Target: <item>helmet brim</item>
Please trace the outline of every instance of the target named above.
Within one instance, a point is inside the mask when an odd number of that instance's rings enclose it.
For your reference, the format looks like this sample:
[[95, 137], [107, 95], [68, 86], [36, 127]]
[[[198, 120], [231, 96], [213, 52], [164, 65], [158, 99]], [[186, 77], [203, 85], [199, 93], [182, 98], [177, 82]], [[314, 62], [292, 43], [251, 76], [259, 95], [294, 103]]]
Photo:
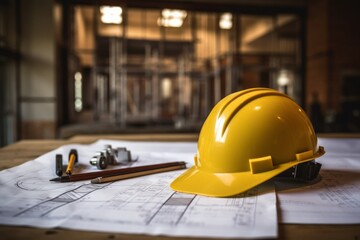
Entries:
[[292, 167], [300, 163], [311, 161], [320, 156], [317, 154], [309, 159], [305, 159], [300, 162], [298, 161], [292, 161], [278, 165], [270, 171], [254, 174], [250, 171], [230, 173], [215, 173], [204, 171], [196, 166], [192, 167], [175, 179], [170, 185], [171, 188], [176, 191], [213, 197], [230, 197], [244, 192], [274, 177]]

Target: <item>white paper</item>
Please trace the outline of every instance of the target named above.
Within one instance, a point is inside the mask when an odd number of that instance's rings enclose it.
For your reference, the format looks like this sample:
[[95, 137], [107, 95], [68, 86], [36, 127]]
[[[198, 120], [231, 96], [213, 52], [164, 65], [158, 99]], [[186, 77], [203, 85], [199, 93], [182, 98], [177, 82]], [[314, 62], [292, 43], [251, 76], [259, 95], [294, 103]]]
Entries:
[[49, 179], [54, 177], [54, 162], [55, 154], [60, 153], [67, 156], [70, 149], [75, 147], [78, 151], [80, 164], [75, 171], [95, 171], [96, 168], [89, 166], [88, 161], [95, 152], [101, 150], [105, 144], [110, 144], [114, 147], [126, 147], [140, 159], [131, 166], [174, 161], [186, 161], [189, 168], [193, 163], [193, 157], [196, 152], [196, 143], [132, 142], [108, 141], [103, 140], [91, 145], [67, 145], [44, 155], [33, 161], [28, 162], [20, 166], [0, 172], [1, 199], [0, 204], [0, 224], [23, 225], [39, 227], [60, 227], [85, 230], [158, 235], [202, 237], [242, 238], [277, 237], [276, 199], [273, 184], [266, 183], [234, 198], [212, 198], [174, 192], [169, 187], [170, 182], [184, 170], [181, 170], [152, 175], [104, 184], [91, 184], [87, 181], [66, 183], [49, 182]]
[[320, 181], [311, 185], [277, 183], [277, 190], [286, 189], [277, 192], [279, 208], [279, 221], [283, 223], [324, 224], [360, 224], [360, 139], [320, 139], [318, 144], [325, 147], [326, 154], [317, 160], [319, 162], [323, 164], [320, 173], [321, 177]]

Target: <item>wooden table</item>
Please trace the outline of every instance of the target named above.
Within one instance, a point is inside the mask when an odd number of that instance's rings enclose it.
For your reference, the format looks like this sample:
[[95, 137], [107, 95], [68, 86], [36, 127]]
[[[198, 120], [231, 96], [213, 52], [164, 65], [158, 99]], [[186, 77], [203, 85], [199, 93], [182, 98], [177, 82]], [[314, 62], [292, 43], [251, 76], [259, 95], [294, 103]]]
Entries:
[[[0, 149], [0, 170], [6, 169], [18, 165], [27, 161], [32, 160], [41, 155], [65, 144], [79, 143], [88, 144], [100, 139], [156, 141], [197, 141], [197, 134], [137, 134], [135, 135], [90, 135], [76, 136], [67, 140], [23, 140]], [[85, 239], [89, 240], [94, 239], [146, 239], [150, 240], [159, 239], [190, 239], [188, 238], [181, 238], [140, 235], [123, 234], [115, 233], [101, 233], [97, 232], [69, 230], [57, 228], [55, 229], [43, 229], [28, 227], [19, 227], [0, 225], [0, 239], [59, 239], [63, 240], [68, 239]], [[360, 224], [354, 225], [319, 225], [279, 224], [279, 239], [292, 239], [297, 240], [324, 239], [328, 240], [333, 239], [342, 239], [360, 240]]]

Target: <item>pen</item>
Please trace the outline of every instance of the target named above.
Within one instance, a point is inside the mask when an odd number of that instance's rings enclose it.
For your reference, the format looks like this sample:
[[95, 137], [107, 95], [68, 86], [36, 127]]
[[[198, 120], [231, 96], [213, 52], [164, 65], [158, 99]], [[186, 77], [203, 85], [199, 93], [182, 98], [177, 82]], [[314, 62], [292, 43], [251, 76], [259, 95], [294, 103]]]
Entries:
[[96, 184], [111, 182], [121, 180], [137, 177], [142, 176], [169, 171], [177, 170], [181, 169], [185, 169], [186, 167], [185, 163], [179, 165], [167, 167], [157, 168], [159, 169], [146, 170], [137, 172], [121, 174], [109, 176], [98, 177], [94, 179], [91, 180], [91, 183]]
[[134, 167], [116, 169], [100, 171], [84, 173], [77, 174], [59, 177], [57, 178], [50, 179], [50, 181], [63, 182], [70, 182], [75, 181], [88, 180], [93, 179], [99, 177], [105, 177], [123, 174], [127, 174], [140, 172], [159, 169], [164, 168], [176, 166], [181, 166], [185, 169], [185, 162], [167, 162], [169, 163], [165, 163], [149, 165]]
[[78, 160], [77, 150], [75, 149], [71, 149], [69, 153], [69, 158], [68, 165], [66, 170], [66, 174], [69, 175], [73, 174], [72, 173], [72, 170], [74, 165]]

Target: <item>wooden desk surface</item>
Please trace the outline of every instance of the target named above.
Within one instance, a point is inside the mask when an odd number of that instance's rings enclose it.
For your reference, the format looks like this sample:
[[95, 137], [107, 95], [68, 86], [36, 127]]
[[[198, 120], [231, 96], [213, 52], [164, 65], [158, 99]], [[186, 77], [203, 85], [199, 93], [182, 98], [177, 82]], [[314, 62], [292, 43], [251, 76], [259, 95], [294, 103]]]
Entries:
[[[100, 139], [128, 140], [163, 141], [197, 141], [197, 134], [171, 134], [167, 135], [163, 134], [140, 134], [138, 135], [92, 135], [76, 136], [68, 140], [23, 140], [0, 149], [0, 170], [6, 169], [18, 165], [35, 158], [60, 146], [65, 144], [80, 143], [88, 144]], [[62, 229], [57, 228], [53, 229], [44, 229], [28, 227], [19, 227], [0, 225], [0, 239], [7, 239], [85, 239], [89, 240], [96, 239], [145, 239], [150, 240], [161, 239], [166, 240], [175, 238], [169, 237], [109, 233], [104, 233], [85, 231], [81, 231]], [[303, 240], [306, 239], [339, 239], [360, 240], [360, 224], [354, 225], [319, 225], [279, 224], [279, 239]], [[180, 240], [190, 238], [182, 238], [176, 237]]]

